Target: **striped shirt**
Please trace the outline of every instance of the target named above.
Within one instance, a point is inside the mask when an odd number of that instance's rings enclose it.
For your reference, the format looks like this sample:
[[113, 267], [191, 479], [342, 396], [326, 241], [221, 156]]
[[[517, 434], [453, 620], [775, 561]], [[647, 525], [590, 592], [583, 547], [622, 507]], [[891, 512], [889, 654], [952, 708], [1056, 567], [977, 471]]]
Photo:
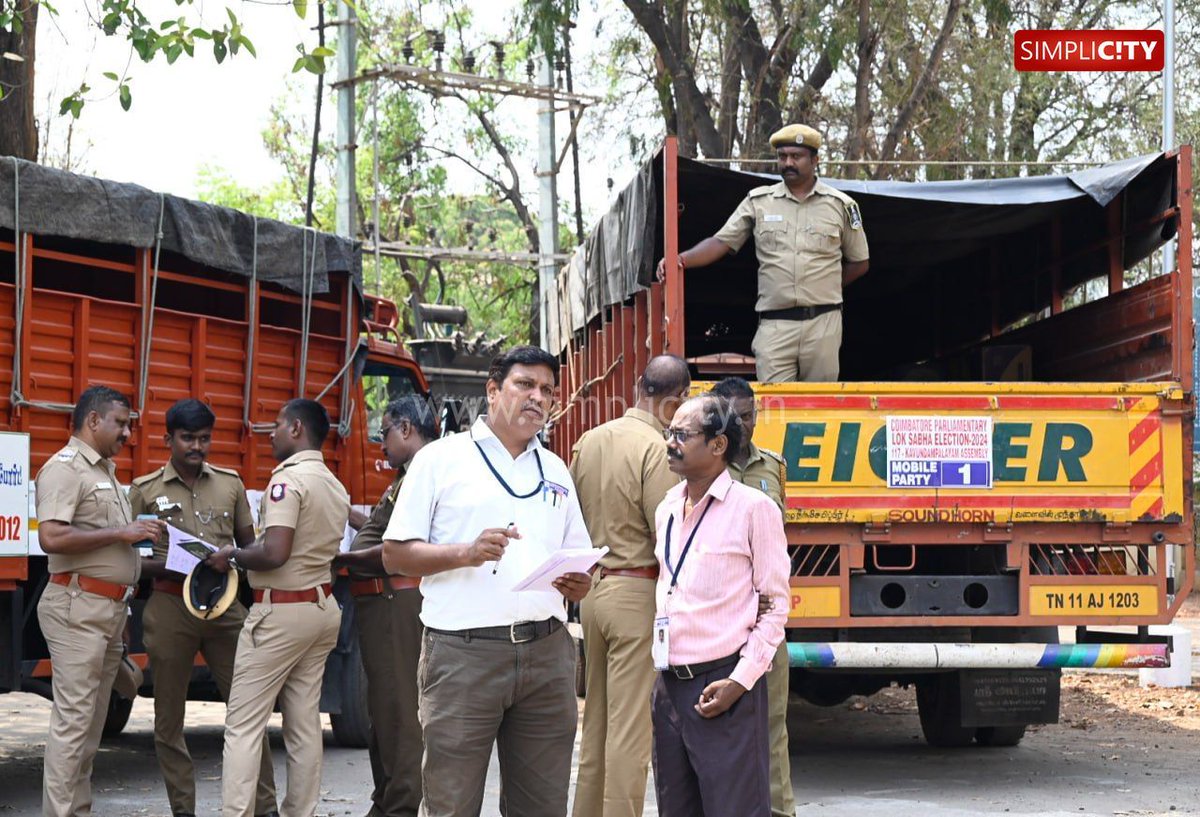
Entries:
[[[656, 590], [657, 616], [669, 616], [669, 663], [673, 665], [696, 664], [738, 653], [741, 657], [730, 678], [748, 689], [767, 671], [784, 636], [789, 600], [788, 582], [790, 565], [783, 522], [778, 507], [762, 492], [733, 481], [728, 471], [723, 471], [684, 521], [683, 508], [686, 497], [686, 482], [671, 489], [656, 511], [656, 554], [661, 568]], [[773, 596], [774, 608], [758, 618], [758, 594]], [[681, 567], [680, 557], [694, 530], [695, 537]], [[671, 592], [672, 570], [678, 570], [677, 583]], [[670, 530], [670, 560], [666, 559], [668, 526]]]

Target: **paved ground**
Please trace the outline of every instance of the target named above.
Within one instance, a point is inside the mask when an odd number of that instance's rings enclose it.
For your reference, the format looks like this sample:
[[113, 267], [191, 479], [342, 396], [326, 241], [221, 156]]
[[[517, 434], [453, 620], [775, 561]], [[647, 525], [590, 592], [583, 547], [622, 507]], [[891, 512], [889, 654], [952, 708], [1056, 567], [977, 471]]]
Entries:
[[[935, 750], [921, 741], [912, 691], [896, 689], [825, 710], [799, 705], [792, 710], [793, 774], [802, 815], [846, 815], [854, 817], [964, 817], [976, 815], [1200, 815], [1194, 776], [1200, 765], [1200, 691], [1138, 688], [1135, 675], [1083, 673], [1065, 676], [1062, 724], [1035, 729], [1016, 749]], [[125, 734], [103, 746], [96, 763], [97, 815], [168, 815], [152, 748], [152, 702], [139, 699]], [[15, 694], [0, 698], [0, 814], [37, 814], [40, 795], [40, 769], [49, 704], [33, 695]], [[371, 777], [365, 752], [334, 747], [328, 739], [323, 776], [321, 815], [363, 815], [367, 812]], [[222, 706], [193, 702], [189, 716], [189, 742], [198, 761], [202, 816], [218, 813]], [[484, 815], [495, 815], [498, 777], [493, 767]], [[273, 732], [279, 780], [284, 779], [282, 746], [277, 717]], [[651, 796], [647, 815], [657, 815]]]

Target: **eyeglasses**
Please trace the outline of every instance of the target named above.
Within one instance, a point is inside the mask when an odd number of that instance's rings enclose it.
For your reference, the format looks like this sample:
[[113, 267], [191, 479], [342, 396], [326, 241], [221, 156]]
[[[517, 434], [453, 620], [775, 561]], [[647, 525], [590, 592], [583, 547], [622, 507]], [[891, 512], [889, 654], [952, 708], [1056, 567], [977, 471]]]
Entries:
[[676, 428], [667, 428], [663, 430], [663, 438], [669, 443], [673, 441], [679, 445], [684, 444], [689, 438], [703, 434], [703, 431], [690, 431], [686, 429]]

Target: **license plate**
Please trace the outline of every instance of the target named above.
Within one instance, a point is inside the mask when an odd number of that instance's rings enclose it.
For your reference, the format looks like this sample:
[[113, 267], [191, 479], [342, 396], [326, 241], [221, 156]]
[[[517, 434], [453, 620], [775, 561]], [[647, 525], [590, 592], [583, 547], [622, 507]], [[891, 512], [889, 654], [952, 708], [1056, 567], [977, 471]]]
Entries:
[[1049, 586], [1044, 585], [1030, 587], [1030, 614], [1036, 616], [1092, 615], [1097, 616], [1150, 616], [1159, 614], [1159, 597], [1156, 587], [1145, 585], [1117, 585]]

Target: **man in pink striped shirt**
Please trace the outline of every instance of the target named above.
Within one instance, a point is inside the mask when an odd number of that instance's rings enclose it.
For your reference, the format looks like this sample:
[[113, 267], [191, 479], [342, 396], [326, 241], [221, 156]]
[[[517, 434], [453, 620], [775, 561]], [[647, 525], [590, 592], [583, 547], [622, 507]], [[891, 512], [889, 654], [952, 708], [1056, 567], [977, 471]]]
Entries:
[[[670, 469], [686, 480], [670, 490], [656, 512], [656, 554], [661, 567], [657, 585], [653, 652], [658, 676], [652, 693], [653, 763], [659, 814], [666, 817], [770, 817], [769, 746], [765, 683], [757, 683], [770, 666], [783, 635], [788, 606], [789, 565], [783, 523], [777, 507], [766, 495], [731, 479], [726, 465], [739, 449], [745, 430], [725, 399], [708, 394], [683, 403], [666, 431]], [[773, 607], [759, 615], [759, 594], [773, 598]]]

